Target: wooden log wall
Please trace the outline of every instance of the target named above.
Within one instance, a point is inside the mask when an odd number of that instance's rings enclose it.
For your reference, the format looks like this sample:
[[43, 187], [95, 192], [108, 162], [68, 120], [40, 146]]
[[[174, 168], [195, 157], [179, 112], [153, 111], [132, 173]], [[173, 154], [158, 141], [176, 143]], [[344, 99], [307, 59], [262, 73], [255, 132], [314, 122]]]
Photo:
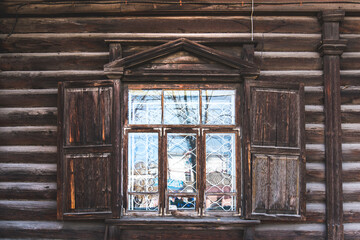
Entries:
[[[359, 59], [355, 60], [360, 56], [360, 17], [345, 16], [343, 23], [340, 26], [340, 37], [348, 40], [348, 46], [342, 56], [341, 62], [341, 103], [342, 133], [343, 165], [342, 163], [343, 173], [343, 193], [344, 227], [345, 237], [355, 230], [359, 232], [360, 220], [360, 160], [360, 111], [360, 82]], [[351, 58], [355, 63], [348, 66], [344, 65], [344, 60], [347, 61]]]
[[[76, 15], [77, 13], [67, 17], [53, 17], [34, 15], [34, 8], [26, 7], [20, 10], [19, 16], [15, 18], [15, 10], [10, 7], [4, 12], [11, 14], [0, 18], [0, 159], [0, 238], [55, 238], [62, 239], [75, 238], [98, 239], [103, 238], [106, 225], [101, 221], [56, 222], [56, 151], [57, 81], [105, 79], [102, 69], [108, 61], [108, 47], [103, 40], [126, 36], [132, 33], [164, 33], [171, 34], [194, 33], [237, 33], [238, 40], [250, 40], [250, 22], [248, 14], [220, 16], [129, 16], [123, 17], [110, 15], [105, 17]], [[300, 13], [295, 16], [285, 14], [274, 16], [267, 14], [254, 16], [254, 40], [258, 42], [255, 55], [261, 66], [260, 81], [296, 82], [301, 81], [305, 83], [305, 91], [307, 171], [306, 221], [299, 223], [277, 223], [266, 222], [255, 228], [255, 239], [324, 239], [326, 234], [325, 219], [324, 104], [322, 60], [317, 48], [321, 40], [321, 27], [315, 13]], [[360, 239], [360, 69], [360, 17], [346, 16], [341, 28], [341, 37], [348, 39], [348, 47], [341, 60], [341, 81], [343, 145], [343, 171], [345, 239]], [[48, 12], [57, 11], [47, 5]], [[25, 13], [33, 15], [21, 15], [21, 10]]]

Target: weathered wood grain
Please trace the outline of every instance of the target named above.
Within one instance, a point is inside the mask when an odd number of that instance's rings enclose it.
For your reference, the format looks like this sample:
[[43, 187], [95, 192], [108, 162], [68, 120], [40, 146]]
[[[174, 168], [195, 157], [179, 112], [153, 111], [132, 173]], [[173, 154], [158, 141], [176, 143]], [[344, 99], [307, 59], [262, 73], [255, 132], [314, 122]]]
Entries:
[[[233, 32], [250, 32], [250, 24], [248, 16], [160, 16], [148, 17], [144, 16], [132, 17], [112, 17], [110, 16], [105, 18], [101, 17], [72, 17], [62, 18], [20, 17], [17, 21], [16, 27], [13, 33], [79, 33], [83, 32], [90, 33], [99, 32], [118, 33], [122, 32], [127, 33], [152, 33], [156, 32], [177, 33], [193, 32], [202, 33], [224, 32], [228, 33]], [[312, 16], [254, 16], [254, 32], [275, 33], [316, 33], [320, 32], [320, 25], [316, 17]], [[2, 18], [0, 21], [0, 28], [2, 33], [6, 34], [10, 33], [15, 22], [15, 18]]]
[[275, 226], [270, 223], [265, 223], [260, 226], [256, 226], [255, 231], [255, 239], [258, 240], [262, 239], [281, 240], [291, 239], [298, 240], [314, 240], [325, 239], [325, 226], [322, 224], [278, 224]]
[[45, 108], [0, 108], [0, 126], [24, 126], [29, 125], [33, 126], [56, 125], [57, 117], [57, 108], [53, 107], [49, 107]]
[[360, 18], [357, 16], [346, 16], [342, 22], [340, 26], [340, 33], [346, 33], [353, 34], [360, 33]]
[[29, 219], [29, 221], [12, 221], [0, 220], [0, 233], [2, 238], [39, 238], [66, 239], [78, 239], [85, 238], [90, 240], [94, 239], [95, 240], [104, 238], [105, 228], [105, 224], [102, 222], [92, 222], [68, 221], [64, 222], [56, 221], [44, 221], [41, 219], [38, 221]]
[[56, 200], [56, 183], [54, 182], [49, 183], [27, 182], [0, 182], [0, 199], [21, 199], [32, 200], [36, 199], [41, 200]]
[[42, 164], [18, 163], [0, 163], [1, 168], [0, 169], [0, 179], [1, 181], [24, 182], [28, 181], [33, 182], [52, 182], [56, 181], [56, 164], [48, 164], [40, 163]]
[[56, 201], [44, 200], [39, 201], [29, 200], [24, 201], [16, 200], [0, 200], [0, 219], [5, 220], [39, 220], [43, 221], [52, 220], [56, 220]]
[[[249, 33], [214, 33], [210, 34], [206, 33], [201, 34], [181, 33], [176, 34], [174, 33], [144, 33], [140, 34], [118, 33], [103, 33], [38, 33], [14, 34], [9, 37], [7, 34], [0, 34], [0, 44], [2, 53], [28, 53], [35, 52], [39, 53], [54, 52], [104, 52], [108, 50], [108, 45], [104, 40], [115, 39], [124, 39], [124, 56], [130, 55], [147, 48], [180, 38], [188, 38], [217, 48], [221, 42], [236, 46], [240, 41], [248, 41], [251, 36]], [[253, 39], [258, 43], [255, 50], [260, 51], [278, 51], [282, 52], [286, 51], [315, 52], [321, 36], [315, 33], [311, 34], [297, 33], [260, 33], [256, 32]], [[134, 39], [134, 36], [140, 42], [145, 41], [144, 45], [140, 46]], [[352, 39], [353, 45], [356, 45], [356, 39]], [[127, 37], [130, 40], [126, 41]]]
[[[207, 13], [246, 14], [251, 11], [251, 2], [248, 0], [242, 2], [231, 0], [226, 2], [209, 0], [209, 1], [194, 2], [185, 0], [180, 3], [178, 0], [163, 2], [142, 2], [142, 4], [132, 4], [131, 1], [126, 2], [110, 1], [109, 4], [97, 4], [98, 2], [85, 3], [81, 2], [74, 4], [70, 2], [65, 2], [57, 4], [49, 4], [44, 0], [40, 1], [28, 2], [20, 1], [14, 2], [10, 0], [6, 0], [1, 3], [2, 14], [11, 15], [21, 14], [50, 15], [83, 14], [123, 14], [130, 15], [149, 14], [153, 15], [160, 14], [202, 14]], [[255, 11], [260, 13], [263, 12], [268, 12], [272, 14], [277, 13], [290, 13], [294, 12], [307, 13], [315, 13], [319, 11], [325, 10], [342, 9], [351, 12], [356, 12], [358, 5], [354, 2], [340, 3], [334, 0], [326, 1], [319, 0], [308, 2], [300, 2], [297, 0], [285, 0], [279, 1], [275, 4], [270, 0], [265, 0], [260, 4], [255, 4]]]
[[19, 127], [0, 127], [0, 145], [6, 146], [9, 145], [52, 145], [52, 146], [56, 145], [57, 130], [55, 126], [23, 126]]
[[0, 162], [3, 163], [56, 163], [57, 157], [57, 150], [56, 146], [0, 146]]
[[0, 107], [52, 107], [56, 107], [57, 97], [57, 89], [36, 89], [38, 90], [29, 89], [27, 90], [0, 90]]

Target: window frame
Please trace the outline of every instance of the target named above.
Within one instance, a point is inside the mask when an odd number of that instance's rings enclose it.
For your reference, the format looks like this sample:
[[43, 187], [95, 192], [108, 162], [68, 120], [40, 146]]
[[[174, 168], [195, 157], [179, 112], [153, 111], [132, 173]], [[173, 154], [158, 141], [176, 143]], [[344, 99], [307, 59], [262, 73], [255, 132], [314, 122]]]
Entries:
[[[223, 217], [238, 216], [242, 216], [244, 201], [243, 186], [242, 162], [244, 158], [241, 131], [241, 127], [243, 119], [243, 83], [187, 83], [151, 83], [139, 84], [128, 82], [123, 82], [122, 89], [123, 100], [122, 105], [122, 113], [121, 120], [123, 128], [123, 143], [122, 147], [123, 151], [122, 158], [122, 187], [123, 201], [122, 205], [123, 211], [123, 216], [137, 216], [140, 214], [144, 216], [160, 216], [164, 217], [179, 214], [184, 217], [212, 217], [219, 216]], [[201, 93], [199, 99], [199, 125], [180, 125], [158, 124], [151, 125], [139, 124], [128, 124], [129, 101], [128, 94], [129, 90], [141, 90], [139, 89], [148, 90], [228, 90], [235, 90], [235, 124], [231, 125], [208, 125], [202, 123], [202, 115], [201, 110], [202, 106]], [[158, 174], [159, 181], [159, 208], [157, 212], [139, 211], [128, 211], [128, 137], [130, 132], [141, 132], [157, 132], [159, 137]], [[235, 168], [236, 200], [235, 210], [230, 212], [222, 211], [205, 211], [205, 208], [206, 164], [205, 142], [207, 133], [235, 133]], [[195, 195], [197, 199], [195, 211], [189, 210], [179, 210], [173, 211], [168, 208], [168, 197], [176, 194], [168, 193], [166, 188], [167, 180], [167, 133], [196, 133], [197, 139], [197, 172], [197, 192], [189, 195]], [[187, 194], [178, 194], [184, 196]]]

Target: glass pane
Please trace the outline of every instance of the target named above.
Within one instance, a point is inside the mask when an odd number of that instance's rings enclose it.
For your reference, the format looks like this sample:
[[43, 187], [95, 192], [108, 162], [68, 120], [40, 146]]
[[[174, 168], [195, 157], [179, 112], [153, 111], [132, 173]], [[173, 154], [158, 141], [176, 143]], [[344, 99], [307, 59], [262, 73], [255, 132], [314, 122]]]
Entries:
[[170, 211], [175, 210], [194, 210], [195, 208], [196, 202], [195, 197], [169, 197], [169, 209]]
[[183, 124], [187, 125], [192, 124], [199, 124], [199, 91], [181, 90], [169, 90], [164, 92], [164, 124]]
[[167, 188], [169, 192], [178, 192], [183, 193], [187, 192], [192, 193], [196, 192], [196, 177], [197, 155], [196, 151], [197, 151], [196, 141], [197, 139], [196, 134], [176, 133], [168, 133], [167, 136], [167, 155], [168, 163], [167, 184]]
[[128, 146], [128, 192], [158, 192], [158, 133], [129, 133]]
[[130, 90], [128, 95], [129, 99], [129, 104], [128, 108], [129, 114], [128, 113], [129, 120], [129, 124], [161, 124], [161, 116], [162, 112], [161, 105], [161, 100], [162, 90]]
[[205, 203], [205, 207], [206, 211], [235, 211], [236, 202], [235, 201], [236, 197], [235, 196], [223, 195], [207, 195], [206, 198]]
[[235, 124], [235, 90], [202, 90], [202, 123], [209, 125], [231, 125]]
[[158, 209], [158, 203], [159, 199], [157, 194], [155, 195], [142, 195], [138, 194], [140, 195], [129, 195], [129, 200], [128, 198], [129, 205], [128, 210], [147, 211], [157, 211]]
[[206, 193], [227, 193], [235, 191], [235, 172], [236, 168], [235, 161], [235, 133], [210, 133], [206, 135]]

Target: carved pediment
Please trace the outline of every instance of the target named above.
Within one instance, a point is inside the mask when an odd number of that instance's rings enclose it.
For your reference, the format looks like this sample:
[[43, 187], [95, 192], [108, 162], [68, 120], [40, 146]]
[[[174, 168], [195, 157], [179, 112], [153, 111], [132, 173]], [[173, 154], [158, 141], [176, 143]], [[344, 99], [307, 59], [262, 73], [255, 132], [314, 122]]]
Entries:
[[245, 57], [241, 58], [203, 45], [193, 41], [184, 38], [180, 38], [152, 48], [124, 57], [119, 57], [104, 66], [104, 72], [109, 77], [117, 76], [117, 79], [124, 75], [129, 76], [145, 74], [161, 75], [166, 73], [172, 75], [181, 75], [190, 73], [195, 76], [210, 75], [232, 74], [237, 75], [259, 75], [259, 67], [252, 61], [253, 57], [253, 51], [250, 57], [245, 53]]

